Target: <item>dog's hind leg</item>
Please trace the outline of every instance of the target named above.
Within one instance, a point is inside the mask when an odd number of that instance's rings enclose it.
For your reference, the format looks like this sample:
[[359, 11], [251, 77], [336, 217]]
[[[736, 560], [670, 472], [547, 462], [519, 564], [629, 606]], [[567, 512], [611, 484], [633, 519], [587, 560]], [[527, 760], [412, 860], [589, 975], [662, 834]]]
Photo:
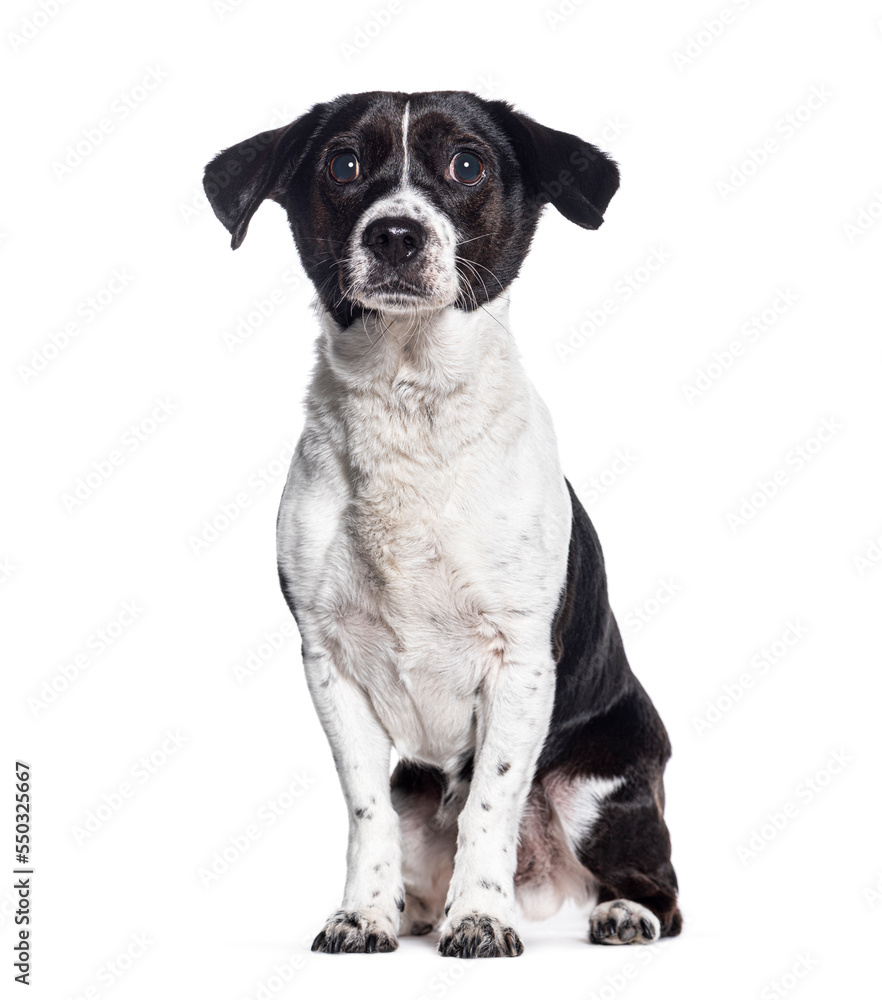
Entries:
[[405, 904], [399, 934], [404, 935], [424, 935], [437, 928], [441, 921], [448, 887], [452, 875], [456, 844], [456, 814], [449, 808], [453, 804], [445, 777], [439, 769], [402, 760], [393, 772], [391, 784], [392, 804], [400, 816], [402, 841], [402, 868], [405, 890]]
[[[589, 882], [597, 892], [597, 903], [589, 917], [589, 934], [591, 942], [602, 944], [640, 944], [678, 935], [683, 924], [677, 901], [677, 879], [670, 859], [671, 843], [663, 815], [664, 795], [660, 776], [651, 778], [631, 775], [612, 786], [611, 781], [600, 796], [596, 793], [599, 782], [590, 779], [576, 780], [570, 787], [570, 802], [565, 795], [557, 806], [577, 859], [587, 871]], [[580, 833], [574, 822], [579, 813], [591, 818]], [[594, 799], [594, 807], [587, 801], [586, 797]]]

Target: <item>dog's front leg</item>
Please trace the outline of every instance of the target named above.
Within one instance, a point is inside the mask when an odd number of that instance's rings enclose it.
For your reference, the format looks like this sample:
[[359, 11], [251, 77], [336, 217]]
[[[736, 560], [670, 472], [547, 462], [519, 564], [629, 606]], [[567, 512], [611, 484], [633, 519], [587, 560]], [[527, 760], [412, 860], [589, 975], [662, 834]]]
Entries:
[[391, 802], [389, 773], [391, 742], [363, 690], [335, 669], [328, 654], [304, 655], [308, 686], [329, 742], [349, 813], [349, 833], [346, 884], [341, 908], [331, 915], [311, 946], [313, 951], [338, 952], [388, 952], [398, 947], [397, 931], [405, 900], [401, 869], [401, 841], [399, 820]]
[[519, 825], [541, 747], [548, 728], [554, 697], [555, 669], [547, 638], [508, 652], [496, 672], [485, 680], [479, 699], [476, 757], [470, 791], [460, 816], [454, 871], [449, 889], [439, 949], [442, 955], [468, 958], [521, 955], [523, 948], [515, 928], [514, 876], [516, 869]]

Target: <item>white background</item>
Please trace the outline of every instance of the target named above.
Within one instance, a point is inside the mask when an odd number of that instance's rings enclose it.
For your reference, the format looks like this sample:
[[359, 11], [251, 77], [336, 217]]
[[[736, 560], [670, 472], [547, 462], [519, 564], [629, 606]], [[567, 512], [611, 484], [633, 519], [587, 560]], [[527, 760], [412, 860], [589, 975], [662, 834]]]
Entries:
[[[35, 869], [32, 994], [44, 998], [387, 996], [739, 997], [868, 995], [882, 923], [878, 615], [882, 588], [879, 429], [882, 7], [873, 2], [614, 3], [340, 2], [297, 6], [268, 0], [135, 4], [73, 0], [57, 9], [17, 0], [4, 8], [1, 262], [5, 287], [0, 401], [4, 432], [0, 591], [7, 692], [3, 699], [2, 980], [12, 984], [13, 759], [33, 766]], [[302, 678], [298, 643], [275, 579], [274, 520], [290, 445], [297, 437], [317, 324], [281, 208], [265, 204], [238, 253], [200, 194], [202, 166], [222, 148], [300, 115], [314, 102], [365, 89], [466, 89], [512, 102], [543, 123], [596, 140], [620, 161], [623, 181], [600, 232], [583, 232], [549, 210], [513, 294], [512, 321], [527, 367], [554, 414], [565, 470], [587, 504], [606, 551], [612, 599], [633, 665], [665, 718], [675, 749], [667, 774], [668, 811], [686, 924], [682, 937], [645, 951], [589, 947], [584, 914], [521, 927], [527, 951], [516, 963], [441, 960], [433, 938], [404, 940], [395, 955], [313, 956], [306, 947], [342, 893], [346, 819], [335, 773]], [[744, 329], [782, 290], [795, 301], [750, 336]], [[193, 542], [232, 503], [239, 515], [196, 553]], [[748, 499], [771, 480], [776, 489], [761, 507]], [[561, 346], [581, 326], [583, 343], [563, 357]], [[229, 336], [244, 319], [248, 336], [231, 346]], [[640, 270], [653, 252], [664, 266]]]

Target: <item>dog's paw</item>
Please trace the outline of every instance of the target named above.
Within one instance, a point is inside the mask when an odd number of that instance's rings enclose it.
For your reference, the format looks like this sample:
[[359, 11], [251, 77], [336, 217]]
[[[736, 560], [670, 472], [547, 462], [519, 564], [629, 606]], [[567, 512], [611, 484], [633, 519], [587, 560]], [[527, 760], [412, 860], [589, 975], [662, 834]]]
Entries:
[[489, 916], [475, 914], [464, 918], [443, 933], [438, 946], [441, 955], [447, 957], [472, 958], [497, 957], [516, 957], [523, 953], [523, 946], [519, 937], [514, 929]]
[[391, 922], [379, 915], [369, 915], [363, 912], [341, 910], [332, 915], [312, 943], [312, 951], [331, 953], [377, 953], [394, 951], [398, 946], [398, 941]]
[[596, 905], [590, 916], [590, 942], [597, 944], [646, 944], [658, 940], [660, 933], [660, 925], [657, 917], [646, 907], [628, 900], [619, 899]]

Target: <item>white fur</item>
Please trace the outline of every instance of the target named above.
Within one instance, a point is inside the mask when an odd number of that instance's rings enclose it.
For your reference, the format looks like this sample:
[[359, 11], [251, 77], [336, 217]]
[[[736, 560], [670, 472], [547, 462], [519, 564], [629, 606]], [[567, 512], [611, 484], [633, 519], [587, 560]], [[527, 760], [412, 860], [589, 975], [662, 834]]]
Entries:
[[[387, 782], [391, 742], [402, 757], [453, 769], [468, 751], [478, 749], [471, 793], [460, 817], [457, 863], [450, 890], [451, 918], [474, 908], [510, 919], [518, 821], [551, 712], [555, 677], [548, 632], [565, 579], [571, 512], [548, 411], [525, 376], [506, 325], [508, 308], [501, 298], [471, 314], [449, 307], [427, 317], [371, 319], [341, 332], [326, 318], [307, 404], [307, 419], [283, 497], [279, 525], [279, 558], [290, 586], [304, 643], [304, 660], [311, 691], [332, 746], [350, 809], [371, 808], [373, 820], [354, 820], [345, 906], [364, 907], [379, 884], [386, 907], [400, 887], [400, 850]], [[371, 872], [376, 863], [392, 868], [381, 884]], [[506, 887], [506, 895], [484, 888], [481, 881]], [[500, 762], [512, 765], [503, 777], [496, 772]]]
[[604, 800], [625, 782], [623, 776], [613, 778], [581, 778], [571, 781], [561, 779], [554, 782], [553, 786], [548, 789], [569, 848], [574, 851], [579, 844], [586, 841], [601, 811]]
[[[402, 891], [400, 826], [389, 793], [389, 752], [455, 772], [470, 752], [476, 754], [470, 792], [459, 814], [455, 864], [447, 895], [449, 929], [475, 911], [510, 927], [514, 922], [514, 877], [520, 819], [552, 710], [555, 677], [549, 630], [566, 578], [571, 510], [549, 414], [524, 372], [508, 328], [507, 301], [503, 295], [472, 313], [457, 309], [456, 228], [425, 197], [407, 186], [406, 172], [398, 190], [371, 205], [354, 228], [346, 248], [348, 296], [381, 312], [342, 331], [325, 315], [303, 430], [282, 500], [278, 529], [279, 559], [300, 627], [307, 681], [334, 755], [350, 814], [350, 839], [344, 909], [358, 912], [365, 923], [395, 934]], [[431, 299], [403, 302], [370, 292], [376, 262], [361, 238], [370, 221], [391, 215], [415, 218], [428, 233], [420, 265]], [[408, 112], [402, 124], [406, 152]]]

